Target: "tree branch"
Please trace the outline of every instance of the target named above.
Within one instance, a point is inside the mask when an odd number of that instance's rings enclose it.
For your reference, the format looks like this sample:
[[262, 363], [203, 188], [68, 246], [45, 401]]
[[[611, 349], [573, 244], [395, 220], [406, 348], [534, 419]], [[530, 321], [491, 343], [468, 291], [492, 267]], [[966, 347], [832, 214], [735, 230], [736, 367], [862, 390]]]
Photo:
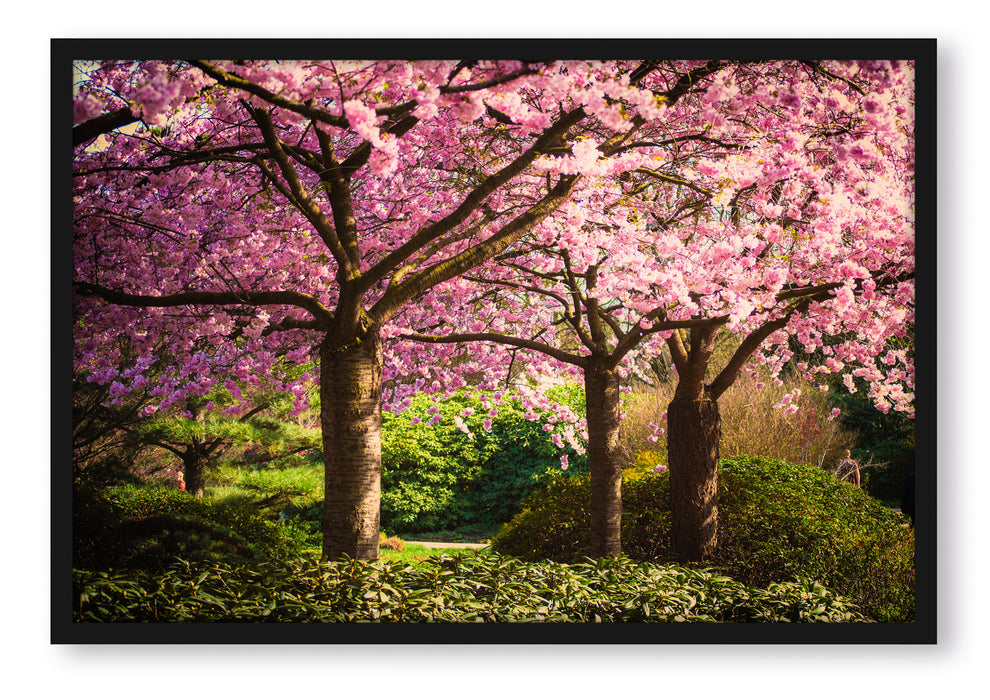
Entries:
[[103, 134], [105, 134], [139, 120], [131, 111], [130, 107], [125, 107], [81, 123], [73, 128], [73, 148], [92, 140]]
[[584, 109], [578, 108], [565, 115], [535, 140], [531, 147], [521, 154], [516, 159], [473, 189], [456, 209], [444, 218], [421, 229], [406, 242], [369, 269], [363, 278], [363, 289], [367, 289], [382, 280], [388, 272], [396, 268], [414, 253], [432, 241], [437, 239], [468, 219], [484, 200], [498, 188], [518, 175], [535, 160], [542, 151], [547, 147], [562, 133], [585, 117]]
[[[359, 271], [353, 265], [352, 259], [342, 244], [333, 225], [319, 206], [310, 197], [277, 136], [274, 125], [267, 111], [253, 108], [245, 104], [261, 130], [272, 154], [290, 189], [293, 201], [318, 233], [338, 263], [337, 279], [342, 287], [346, 287], [352, 279], [359, 275]], [[355, 226], [352, 216], [348, 223]], [[349, 192], [340, 196], [349, 197]]]
[[437, 285], [460, 275], [500, 253], [517, 240], [527, 231], [555, 211], [570, 195], [581, 176], [568, 176], [562, 178], [554, 188], [538, 202], [504, 226], [498, 233], [450, 258], [435, 264], [421, 272], [412, 274], [401, 283], [391, 285], [386, 292], [373, 308], [370, 315], [379, 323], [383, 323], [390, 318], [408, 301]]
[[279, 96], [274, 93], [243, 78], [226, 72], [216, 67], [207, 61], [197, 60], [190, 60], [188, 62], [224, 86], [242, 90], [258, 97], [273, 105], [289, 110], [313, 120], [342, 128], [349, 128], [349, 123], [345, 117], [333, 114], [306, 104], [295, 102]]
[[157, 296], [132, 294], [86, 282], [73, 282], [73, 291], [83, 296], [97, 296], [111, 303], [136, 307], [167, 307], [193, 305], [206, 305], [213, 306], [236, 305], [262, 306], [279, 305], [293, 306], [304, 309], [313, 315], [313, 328], [326, 328], [333, 320], [333, 314], [314, 297], [304, 293], [291, 291], [223, 292], [196, 291]]
[[420, 342], [433, 343], [491, 342], [540, 352], [563, 362], [585, 368], [588, 362], [588, 357], [572, 354], [537, 341], [496, 333], [464, 333], [441, 335], [410, 333], [399, 337]]

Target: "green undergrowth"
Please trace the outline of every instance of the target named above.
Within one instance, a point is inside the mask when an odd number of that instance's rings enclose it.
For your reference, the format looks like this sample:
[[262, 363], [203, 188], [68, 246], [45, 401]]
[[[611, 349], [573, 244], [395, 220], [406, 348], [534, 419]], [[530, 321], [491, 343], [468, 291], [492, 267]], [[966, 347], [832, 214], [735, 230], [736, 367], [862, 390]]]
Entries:
[[[869, 618], [885, 622], [908, 622], [914, 620], [914, 532], [905, 519], [855, 487], [838, 481], [824, 469], [771, 459], [744, 457], [722, 460], [719, 482], [719, 538], [716, 553], [705, 565], [748, 585], [763, 587], [800, 578], [817, 581], [854, 601]], [[523, 510], [491, 540], [494, 551], [528, 560], [577, 561], [588, 555], [590, 538], [590, 492], [588, 478], [557, 480], [525, 502]], [[661, 563], [677, 562], [670, 539], [670, 496], [668, 472], [634, 475], [623, 482], [622, 552], [634, 560]]]
[[665, 622], [866, 622], [853, 605], [813, 581], [797, 581], [758, 589], [708, 571], [636, 562], [625, 557], [566, 564], [547, 562], [534, 563], [492, 554], [462, 553], [430, 557], [425, 566], [344, 560], [322, 564], [315, 558], [247, 564], [177, 562], [163, 572], [74, 570], [74, 620], [80, 622]]
[[195, 562], [219, 562], [246, 563], [293, 556], [321, 546], [320, 539], [305, 526], [291, 521], [278, 522], [257, 509], [245, 508], [243, 504], [194, 498], [186, 493], [173, 489], [118, 487], [87, 494], [78, 494], [73, 520], [74, 565], [82, 568], [99, 569], [118, 568], [154, 571], [167, 567], [177, 556]]
[[[545, 420], [528, 420], [523, 407], [517, 400], [496, 401], [491, 395], [483, 400], [481, 392], [467, 393], [461, 392], [437, 404], [428, 395], [417, 396], [403, 413], [383, 415], [381, 524], [384, 529], [413, 533], [470, 528], [481, 530], [497, 528], [517, 512], [521, 500], [538, 489], [555, 473], [560, 473], [560, 457], [564, 452], [570, 457], [570, 472], [586, 472], [586, 459], [568, 448], [563, 452], [552, 441], [551, 433], [543, 429]], [[547, 392], [550, 400], [578, 412], [583, 411], [583, 397], [575, 387], [554, 387]], [[432, 412], [438, 409], [443, 418], [437, 425], [430, 425]], [[452, 421], [457, 416], [468, 432], [458, 429]], [[490, 416], [488, 407], [498, 405], [497, 415]]]

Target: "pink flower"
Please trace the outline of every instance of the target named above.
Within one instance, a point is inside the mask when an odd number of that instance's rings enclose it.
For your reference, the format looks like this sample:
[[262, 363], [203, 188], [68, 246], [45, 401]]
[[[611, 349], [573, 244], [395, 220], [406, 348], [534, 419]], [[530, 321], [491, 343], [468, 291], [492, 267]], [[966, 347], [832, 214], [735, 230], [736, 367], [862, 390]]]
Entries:
[[116, 398], [121, 396], [127, 393], [128, 389], [124, 385], [117, 381], [114, 381], [111, 385], [109, 395], [112, 398]]

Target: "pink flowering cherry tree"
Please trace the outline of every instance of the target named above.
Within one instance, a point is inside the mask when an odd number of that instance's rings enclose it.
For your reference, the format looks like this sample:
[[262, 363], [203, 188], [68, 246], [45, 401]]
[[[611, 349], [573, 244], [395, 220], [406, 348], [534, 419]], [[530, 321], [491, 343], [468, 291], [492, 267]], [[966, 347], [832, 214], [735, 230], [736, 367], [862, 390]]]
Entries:
[[[591, 146], [541, 158], [535, 166], [552, 177], [566, 175], [579, 159], [590, 159], [582, 188], [513, 247], [457, 280], [431, 290], [407, 338], [438, 344], [434, 359], [454, 356], [453, 343], [486, 343], [474, 356], [503, 356], [488, 366], [505, 368], [509, 351], [529, 353], [532, 372], [579, 372], [586, 387], [588, 455], [591, 472], [591, 551], [594, 556], [620, 553], [621, 469], [617, 452], [620, 416], [620, 381], [661, 352], [668, 353], [677, 374], [676, 392], [667, 412], [667, 438], [672, 497], [674, 548], [682, 561], [704, 561], [717, 545], [718, 448], [721, 434], [718, 399], [741, 373], [778, 375], [792, 358], [794, 344], [826, 357], [822, 364], [795, 363], [808, 381], [828, 372], [865, 378], [878, 408], [912, 412], [913, 364], [908, 352], [884, 350], [887, 340], [908, 334], [914, 315], [913, 138], [913, 77], [911, 64], [770, 62], [730, 65], [695, 74], [690, 94], [670, 93], [665, 119], [638, 131], [636, 140], [605, 149]], [[653, 143], [652, 162], [614, 176], [608, 168], [628, 148]], [[712, 364], [716, 338], [735, 337], [735, 350], [723, 365]], [[407, 348], [427, 365], [428, 345]], [[778, 406], [788, 411], [796, 397], [790, 396]]]
[[[706, 64], [697, 62], [680, 72], [653, 62], [393, 61], [142, 61], [79, 62], [75, 100], [73, 246], [77, 362], [94, 366], [97, 381], [111, 382], [114, 357], [101, 366], [98, 337], [125, 333], [140, 352], [166, 337], [181, 361], [160, 389], [160, 402], [150, 410], [165, 410], [222, 382], [286, 381], [276, 360], [318, 361], [326, 484], [323, 530], [323, 558], [378, 556], [382, 381], [385, 347], [409, 325], [397, 321], [433, 289], [504, 253], [571, 198], [597, 160], [591, 149], [571, 142], [586, 131], [596, 134], [600, 153], [617, 149], [665, 113], [661, 92]], [[654, 145], [645, 143], [623, 152], [616, 172], [642, 166]], [[571, 148], [575, 164], [556, 174], [539, 165], [542, 156]], [[132, 390], [144, 377], [137, 364], [119, 387]]]

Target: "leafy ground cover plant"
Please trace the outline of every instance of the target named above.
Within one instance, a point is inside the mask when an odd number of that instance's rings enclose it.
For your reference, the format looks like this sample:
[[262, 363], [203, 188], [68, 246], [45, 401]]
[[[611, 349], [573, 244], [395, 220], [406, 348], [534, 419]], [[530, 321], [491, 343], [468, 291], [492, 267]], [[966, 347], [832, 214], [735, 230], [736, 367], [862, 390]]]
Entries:
[[[723, 459], [719, 491], [719, 514], [722, 533], [715, 555], [706, 565], [747, 585], [764, 586], [799, 579], [815, 580], [856, 602], [869, 618], [892, 623], [914, 620], [914, 534], [903, 519], [855, 487], [839, 482], [824, 469], [763, 458]], [[528, 560], [578, 561], [589, 549], [588, 479], [557, 480], [525, 503], [525, 508], [492, 539], [493, 550]], [[623, 485], [622, 541], [624, 554], [639, 561], [672, 562], [675, 558], [670, 539], [670, 491], [666, 470], [628, 479]]]
[[675, 566], [665, 567], [623, 558], [606, 558], [569, 565], [550, 562], [534, 563], [487, 553], [432, 556], [424, 567], [346, 559], [322, 564], [315, 558], [240, 565], [226, 563], [196, 564], [180, 560], [162, 573], [74, 571], [74, 621], [82, 622], [555, 622], [865, 622], [852, 604], [816, 583], [801, 581], [759, 589], [713, 573]]

